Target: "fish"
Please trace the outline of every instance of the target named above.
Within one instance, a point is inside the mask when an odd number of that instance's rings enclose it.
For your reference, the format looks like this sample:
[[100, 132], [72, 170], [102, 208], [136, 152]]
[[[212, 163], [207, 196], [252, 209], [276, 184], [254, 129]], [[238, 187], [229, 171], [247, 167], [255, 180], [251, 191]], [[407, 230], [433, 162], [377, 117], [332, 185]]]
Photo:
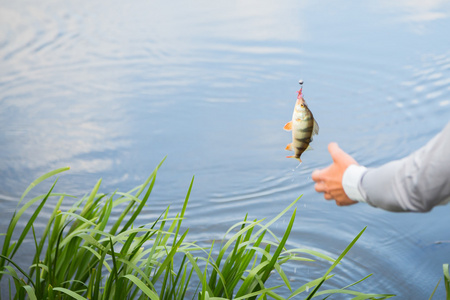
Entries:
[[292, 117], [292, 120], [285, 124], [284, 130], [288, 131], [292, 131], [292, 142], [286, 146], [285, 150], [294, 151], [294, 155], [286, 156], [288, 158], [293, 158], [297, 159], [300, 163], [302, 162], [301, 157], [302, 153], [309, 148], [309, 146], [313, 139], [313, 136], [319, 134], [319, 127], [311, 111], [308, 107], [304, 99], [303, 94], [303, 81], [299, 81], [301, 87], [298, 92], [297, 98]]

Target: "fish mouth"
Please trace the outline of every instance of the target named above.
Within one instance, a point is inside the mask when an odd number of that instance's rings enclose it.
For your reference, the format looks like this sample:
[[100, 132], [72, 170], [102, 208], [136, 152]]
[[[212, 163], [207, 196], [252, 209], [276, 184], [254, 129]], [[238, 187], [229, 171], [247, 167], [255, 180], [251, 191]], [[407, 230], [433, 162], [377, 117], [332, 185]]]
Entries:
[[306, 103], [303, 98], [297, 98], [296, 105], [296, 107], [299, 106], [306, 104]]

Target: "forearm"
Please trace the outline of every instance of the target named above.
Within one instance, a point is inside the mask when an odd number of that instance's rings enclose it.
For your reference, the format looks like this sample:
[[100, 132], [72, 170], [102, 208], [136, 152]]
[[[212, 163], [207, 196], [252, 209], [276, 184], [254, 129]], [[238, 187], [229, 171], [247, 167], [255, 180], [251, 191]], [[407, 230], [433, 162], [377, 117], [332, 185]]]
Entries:
[[390, 211], [426, 211], [430, 209], [425, 201], [421, 203], [416, 201], [417, 197], [414, 192], [414, 176], [411, 174], [408, 175], [409, 164], [406, 159], [391, 162], [380, 167], [367, 170], [361, 179], [361, 189], [366, 202], [372, 206], [381, 208]]
[[430, 211], [434, 206], [448, 202], [450, 199], [450, 122], [444, 129], [444, 130], [424, 146], [406, 158], [388, 163], [380, 167], [365, 170], [361, 175], [358, 181], [358, 189], [364, 202], [376, 207], [391, 211]]

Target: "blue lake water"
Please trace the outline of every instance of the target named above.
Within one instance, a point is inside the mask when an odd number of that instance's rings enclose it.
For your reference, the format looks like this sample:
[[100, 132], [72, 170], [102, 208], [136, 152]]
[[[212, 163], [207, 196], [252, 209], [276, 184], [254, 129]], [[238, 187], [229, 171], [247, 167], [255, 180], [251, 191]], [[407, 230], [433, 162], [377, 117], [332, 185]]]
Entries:
[[[311, 1], [196, 1], [190, 4], [179, 1], [0, 1], [0, 230], [4, 231], [22, 193], [31, 181], [46, 172], [66, 165], [72, 169], [60, 177], [56, 190], [81, 196], [90, 190], [99, 178], [103, 179], [102, 192], [126, 191], [143, 182], [157, 164], [167, 155], [158, 177], [150, 205], [138, 221], [145, 222], [170, 204], [174, 211], [180, 209], [192, 176], [196, 178], [184, 224], [190, 228], [191, 238], [199, 242], [220, 239], [231, 225], [243, 219], [247, 212], [251, 218], [272, 218], [301, 194], [297, 218], [287, 247], [308, 247], [336, 257], [366, 225], [367, 230], [338, 268], [328, 287], [342, 287], [373, 272], [372, 277], [357, 286], [356, 290], [397, 294], [400, 299], [428, 299], [442, 274], [442, 264], [450, 262], [449, 206], [438, 207], [429, 213], [390, 213], [362, 204], [341, 208], [314, 192], [311, 171], [331, 164], [326, 145], [334, 140], [361, 164], [372, 167], [403, 157], [424, 144], [450, 120], [450, 7], [449, 1]], [[315, 150], [304, 152], [300, 167], [284, 149], [291, 136], [282, 128], [291, 117], [300, 78], [304, 80], [304, 95], [321, 129], [311, 146]], [[286, 267], [294, 287], [323, 274], [329, 264], [320, 261], [315, 265]], [[280, 235], [288, 222], [287, 216], [272, 228]], [[442, 299], [444, 292], [442, 284], [434, 298]], [[46, 192], [48, 183], [35, 191]]]

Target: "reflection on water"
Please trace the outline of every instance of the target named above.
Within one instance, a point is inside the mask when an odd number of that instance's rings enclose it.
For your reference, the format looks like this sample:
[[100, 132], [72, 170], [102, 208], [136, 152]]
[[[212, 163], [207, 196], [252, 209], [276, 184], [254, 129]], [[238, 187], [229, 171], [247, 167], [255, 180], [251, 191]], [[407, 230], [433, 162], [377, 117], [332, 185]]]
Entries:
[[[39, 3], [0, 2], [0, 207], [10, 215], [17, 203], [17, 198], [30, 182], [44, 172], [67, 164], [72, 170], [59, 179], [57, 190], [80, 195], [88, 191], [99, 177], [103, 177], [104, 191], [127, 190], [141, 183], [164, 156], [169, 155], [160, 171], [151, 206], [141, 216], [146, 220], [170, 204], [174, 210], [181, 206], [192, 175], [196, 176], [186, 222], [198, 242], [221, 238], [226, 229], [249, 213], [250, 218], [271, 218], [301, 194], [298, 217], [289, 244], [293, 247], [307, 247], [336, 256], [364, 226], [369, 228], [344, 262], [331, 286], [340, 287], [374, 272], [373, 277], [359, 287], [364, 290], [396, 293], [402, 298], [424, 298], [429, 296], [441, 274], [441, 264], [449, 261], [449, 244], [434, 242], [449, 239], [446, 206], [425, 214], [392, 214], [363, 205], [339, 209], [315, 193], [310, 173], [331, 163], [326, 148], [329, 141], [336, 141], [363, 165], [374, 166], [405, 156], [424, 144], [448, 122], [450, 113], [450, 53], [445, 39], [450, 23], [450, 6], [447, 1], [377, 1], [343, 3], [306, 1], [275, 4], [265, 1], [237, 1], [199, 2], [189, 7], [161, 1], [123, 1], [83, 3], [47, 0]], [[320, 133], [312, 143], [313, 151], [304, 152], [302, 164], [286, 159], [284, 148], [290, 137], [281, 128], [290, 119], [300, 78], [305, 80], [304, 95], [320, 126]], [[321, 274], [321, 269], [311, 265], [288, 266], [290, 279], [297, 283]], [[285, 219], [273, 231], [281, 233]], [[2, 230], [9, 218], [3, 216]]]

